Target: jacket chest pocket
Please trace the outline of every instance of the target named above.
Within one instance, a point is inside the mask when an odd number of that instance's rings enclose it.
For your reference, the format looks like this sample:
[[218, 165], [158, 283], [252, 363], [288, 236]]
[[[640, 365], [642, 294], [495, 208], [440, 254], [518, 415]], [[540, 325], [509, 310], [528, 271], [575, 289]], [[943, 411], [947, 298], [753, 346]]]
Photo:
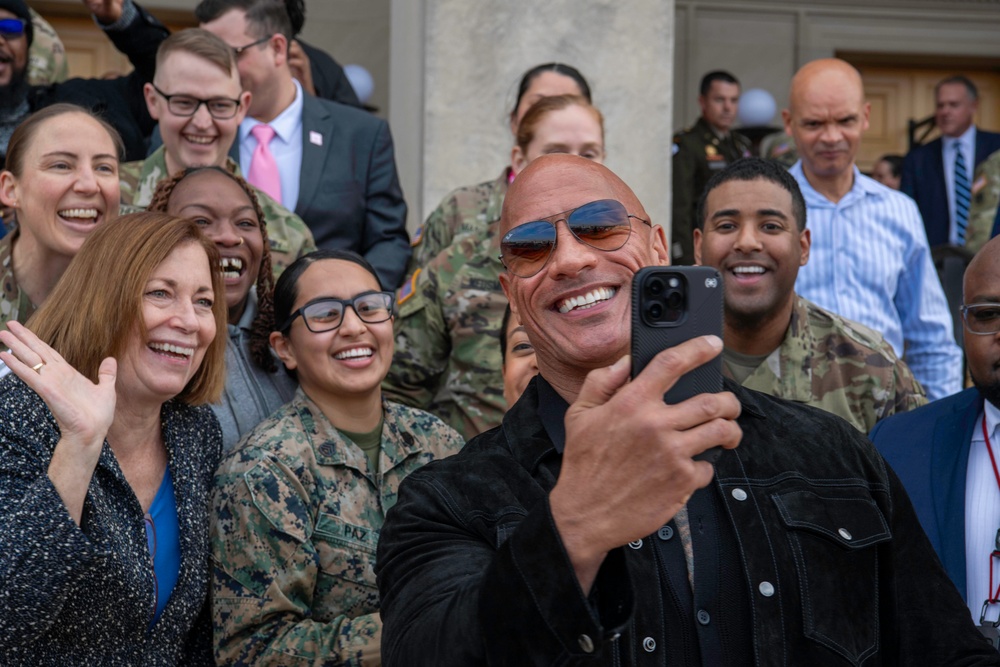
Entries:
[[[877, 545], [892, 538], [884, 516], [867, 492], [853, 489], [850, 495], [824, 495], [802, 490], [777, 494], [771, 497], [786, 528], [801, 592], [804, 631], [806, 636], [838, 653], [854, 664], [859, 664], [878, 649], [879, 633], [878, 584], [879, 568]], [[843, 614], [844, 609], [852, 610], [850, 614]]]
[[319, 573], [316, 592], [317, 602], [329, 600], [330, 604], [317, 603], [316, 608], [334, 609], [350, 616], [368, 613], [377, 609], [378, 599], [374, 570], [376, 549], [379, 533], [378, 529], [348, 522], [334, 515], [321, 513], [313, 534], [313, 540], [319, 560]]

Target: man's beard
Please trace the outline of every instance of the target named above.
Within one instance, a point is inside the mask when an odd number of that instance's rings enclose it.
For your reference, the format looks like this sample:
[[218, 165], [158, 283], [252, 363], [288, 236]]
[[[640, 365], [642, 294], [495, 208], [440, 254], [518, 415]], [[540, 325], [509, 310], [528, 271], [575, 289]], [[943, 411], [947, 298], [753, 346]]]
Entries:
[[1000, 409], [1000, 381], [996, 381], [989, 383], [980, 383], [973, 375], [972, 380], [974, 385], [981, 395], [996, 408]]
[[0, 85], [0, 116], [5, 116], [19, 107], [26, 100], [28, 88], [26, 76], [26, 67], [23, 67], [19, 70], [15, 70], [9, 83]]

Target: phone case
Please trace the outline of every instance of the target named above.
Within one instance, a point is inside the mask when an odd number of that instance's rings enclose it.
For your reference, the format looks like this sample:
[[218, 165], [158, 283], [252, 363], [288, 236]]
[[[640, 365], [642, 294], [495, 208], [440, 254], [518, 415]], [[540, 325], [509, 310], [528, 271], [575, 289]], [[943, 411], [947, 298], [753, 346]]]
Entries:
[[[723, 337], [723, 280], [716, 268], [697, 266], [658, 267], [644, 267], [633, 277], [632, 294], [632, 377], [638, 375], [658, 352], [702, 335], [712, 334]], [[686, 284], [686, 302], [683, 306], [681, 320], [669, 325], [652, 325], [644, 320], [642, 287], [647, 277], [654, 274], [679, 275]], [[714, 393], [722, 391], [722, 359], [720, 354], [707, 363], [682, 376], [664, 396], [665, 403], [675, 404], [701, 393]]]

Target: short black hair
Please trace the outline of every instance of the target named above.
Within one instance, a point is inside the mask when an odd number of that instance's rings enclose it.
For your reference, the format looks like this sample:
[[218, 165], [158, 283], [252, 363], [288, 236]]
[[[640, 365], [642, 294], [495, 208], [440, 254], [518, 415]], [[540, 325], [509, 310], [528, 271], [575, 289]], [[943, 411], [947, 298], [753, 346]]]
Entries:
[[305, 4], [304, 0], [284, 0], [285, 6], [290, 19], [293, 36], [297, 36], [303, 29], [305, 21]]
[[961, 74], [956, 74], [939, 81], [935, 86], [935, 98], [943, 85], [956, 84], [962, 84], [966, 89], [967, 93], [972, 101], [978, 100], [978, 89], [971, 79]]
[[890, 165], [891, 172], [893, 177], [900, 177], [901, 173], [901, 168], [904, 160], [904, 156], [896, 154], [887, 154], [880, 157], [875, 163], [883, 161]]
[[233, 9], [243, 10], [250, 31], [258, 38], [275, 34], [282, 34], [289, 41], [293, 38], [294, 33], [288, 9], [282, 0], [201, 0], [194, 10], [196, 19], [203, 24], [214, 20]]
[[532, 81], [544, 72], [553, 72], [573, 79], [579, 87], [581, 96], [592, 103], [591, 90], [588, 83], [581, 73], [574, 66], [555, 62], [538, 65], [528, 70], [522, 77], [519, 84], [517, 95], [509, 116], [513, 120], [523, 97], [529, 88]]
[[704, 75], [701, 80], [699, 89], [701, 97], [707, 95], [715, 81], [719, 81], [732, 84], [739, 86], [740, 82], [729, 72], [722, 70], [715, 70]]
[[705, 221], [707, 196], [710, 192], [725, 183], [731, 181], [752, 181], [760, 179], [775, 183], [790, 193], [792, 202], [792, 213], [800, 232], [806, 228], [806, 207], [803, 196], [798, 184], [785, 168], [776, 161], [757, 157], [747, 157], [736, 161], [714, 175], [708, 182], [698, 202], [697, 228], [703, 230]]

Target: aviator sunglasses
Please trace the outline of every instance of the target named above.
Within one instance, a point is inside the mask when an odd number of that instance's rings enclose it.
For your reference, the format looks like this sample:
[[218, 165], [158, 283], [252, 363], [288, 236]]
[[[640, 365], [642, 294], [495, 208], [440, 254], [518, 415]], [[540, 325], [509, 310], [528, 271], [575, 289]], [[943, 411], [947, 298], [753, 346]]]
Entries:
[[590, 247], [604, 251], [614, 251], [623, 247], [631, 235], [631, 218], [650, 226], [650, 221], [628, 213], [622, 204], [615, 200], [605, 199], [591, 202], [574, 209], [539, 220], [525, 223], [510, 230], [501, 240], [501, 262], [510, 273], [521, 278], [529, 278], [536, 274], [545, 266], [555, 247], [557, 238], [556, 224], [562, 220], [576, 239]]

